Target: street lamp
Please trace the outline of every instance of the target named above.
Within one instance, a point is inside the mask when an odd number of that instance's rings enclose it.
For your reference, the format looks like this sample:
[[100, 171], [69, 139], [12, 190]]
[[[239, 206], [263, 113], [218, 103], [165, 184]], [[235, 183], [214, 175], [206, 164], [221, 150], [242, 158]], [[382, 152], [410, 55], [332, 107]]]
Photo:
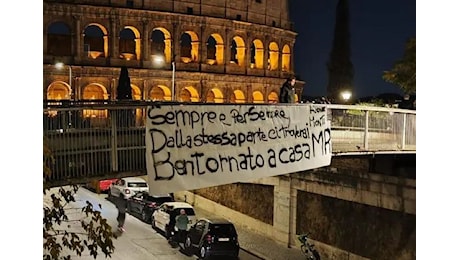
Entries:
[[345, 91], [341, 92], [342, 99], [343, 99], [346, 104], [350, 99], [352, 95], [353, 94], [349, 91]]
[[[72, 69], [70, 65], [67, 65], [67, 66], [69, 69], [69, 83], [70, 91], [69, 95], [70, 93], [70, 99], [72, 96]], [[64, 68], [65, 64], [62, 62], [57, 62], [55, 65], [56, 68], [60, 70]]]
[[[171, 63], [172, 67], [172, 76], [171, 83], [172, 81], [171, 92], [171, 101], [175, 101], [175, 63], [174, 59]], [[161, 55], [153, 55], [153, 62], [159, 66], [163, 65], [165, 64], [165, 60], [163, 56]]]

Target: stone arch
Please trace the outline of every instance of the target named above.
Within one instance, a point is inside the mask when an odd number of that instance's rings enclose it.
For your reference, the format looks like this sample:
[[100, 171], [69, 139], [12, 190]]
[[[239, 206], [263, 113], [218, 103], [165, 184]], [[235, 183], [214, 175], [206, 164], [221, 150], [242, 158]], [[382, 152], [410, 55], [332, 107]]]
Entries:
[[283, 46], [282, 53], [282, 71], [290, 71], [290, 65], [291, 55], [290, 48], [287, 44]]
[[102, 84], [96, 83], [90, 83], [83, 88], [83, 99], [86, 100], [107, 100], [108, 98], [108, 93], [106, 87], [105, 88]]
[[252, 94], [253, 98], [253, 103], [264, 103], [264, 98], [262, 92], [258, 91], [254, 91]]
[[275, 42], [270, 42], [269, 45], [269, 55], [267, 63], [269, 65], [267, 66], [269, 70], [277, 70], [279, 66], [278, 67], [279, 61], [279, 48], [277, 43]]
[[47, 54], [58, 56], [72, 56], [71, 45], [72, 40], [71, 35], [71, 30], [70, 26], [66, 23], [61, 21], [55, 21], [57, 22], [50, 23], [47, 28]]
[[209, 90], [207, 94], [206, 101], [208, 103], [224, 103], [224, 99], [223, 94], [221, 90], [217, 88], [213, 88]]
[[200, 101], [200, 97], [198, 92], [194, 87], [190, 86], [189, 86], [182, 89], [180, 95], [180, 101], [183, 102], [198, 102]]
[[[108, 96], [107, 89], [102, 84], [96, 83], [90, 83], [83, 88], [83, 100], [107, 100]], [[107, 122], [105, 120], [107, 117], [107, 110], [83, 110], [83, 118], [91, 118], [91, 125], [103, 125]]]
[[60, 81], [55, 81], [50, 84], [47, 89], [47, 97], [45, 97], [49, 100], [67, 100], [71, 98], [71, 89], [67, 82]]
[[237, 64], [242, 67], [245, 66], [245, 43], [242, 37], [238, 36], [234, 36], [232, 39], [230, 49], [230, 63], [234, 63]]
[[119, 43], [119, 48], [120, 58], [127, 60], [140, 60], [141, 50], [140, 46], [141, 42], [139, 30], [133, 26], [124, 26], [120, 32]]
[[246, 99], [244, 94], [243, 91], [239, 90], [234, 90], [230, 98], [230, 103], [245, 103]]
[[151, 88], [149, 96], [150, 100], [159, 101], [166, 101], [164, 100], [170, 101], [172, 100], [171, 96], [171, 92], [169, 88], [167, 86], [161, 85], [157, 85]]
[[278, 103], [278, 93], [274, 91], [273, 91], [269, 93], [268, 98], [268, 103]]
[[206, 44], [207, 50], [207, 63], [211, 65], [217, 64], [218, 65], [223, 65], [224, 63], [224, 44], [223, 39], [221, 35], [217, 33], [214, 33], [209, 36]]
[[131, 88], [132, 98], [134, 100], [141, 100], [142, 98], [142, 94], [141, 90], [137, 85], [131, 84]]
[[[131, 84], [131, 91], [133, 100], [141, 100], [142, 98], [142, 94], [141, 90], [137, 85]], [[142, 109], [138, 108], [136, 108], [135, 115], [135, 125], [138, 126], [142, 125], [143, 119], [143, 113]]]
[[250, 62], [251, 60], [250, 67], [252, 68], [263, 69], [264, 53], [263, 44], [261, 40], [260, 39], [256, 39], [252, 42], [251, 47], [251, 57]]
[[102, 25], [97, 23], [90, 23], [85, 27], [83, 35], [84, 35], [84, 44], [89, 46], [89, 56], [94, 59], [102, 56], [104, 57], [108, 57], [108, 32], [106, 28]]
[[198, 62], [199, 48], [199, 39], [197, 34], [193, 31], [186, 31], [181, 35], [180, 42], [180, 50], [181, 60], [183, 63]]
[[171, 63], [172, 59], [172, 42], [171, 33], [165, 28], [161, 27], [157, 27], [152, 30], [150, 41], [151, 43], [151, 49], [150, 47], [151, 55], [151, 56], [156, 55], [163, 55], [166, 63]]

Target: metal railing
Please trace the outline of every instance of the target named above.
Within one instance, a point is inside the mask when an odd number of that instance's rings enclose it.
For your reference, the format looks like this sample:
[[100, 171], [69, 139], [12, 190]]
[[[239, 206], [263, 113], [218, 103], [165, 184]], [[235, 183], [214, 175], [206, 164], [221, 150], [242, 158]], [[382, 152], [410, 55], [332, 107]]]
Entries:
[[[146, 110], [149, 105], [166, 103], [145, 101], [133, 102], [89, 101], [76, 102], [48, 101], [44, 107], [43, 127], [46, 142], [53, 153], [55, 163], [51, 166], [52, 174], [48, 181], [60, 185], [75, 182], [83, 183], [95, 178], [101, 178], [142, 175], [146, 174], [145, 157], [145, 118]], [[328, 118], [331, 123], [331, 134], [333, 155], [343, 155], [361, 153], [397, 153], [408, 152], [415, 153], [416, 143], [415, 111], [375, 107], [367, 107], [343, 105], [325, 105], [328, 109]], [[201, 105], [235, 105], [233, 104], [207, 104]], [[167, 102], [169, 104], [184, 104]]]

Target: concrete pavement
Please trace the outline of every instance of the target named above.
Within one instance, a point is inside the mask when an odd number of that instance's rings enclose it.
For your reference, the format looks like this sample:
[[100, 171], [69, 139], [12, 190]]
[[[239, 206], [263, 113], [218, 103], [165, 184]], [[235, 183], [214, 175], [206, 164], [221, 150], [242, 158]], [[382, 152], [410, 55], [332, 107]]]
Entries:
[[[305, 260], [305, 258], [300, 250], [296, 248], [289, 248], [283, 245], [268, 237], [260, 235], [248, 227], [241, 225], [234, 224], [238, 233], [238, 237], [241, 249], [242, 249], [260, 258], [267, 260]], [[194, 207], [198, 218], [203, 217], [219, 216], [225, 218], [225, 216], [221, 216], [216, 213], [209, 212], [201, 208]]]

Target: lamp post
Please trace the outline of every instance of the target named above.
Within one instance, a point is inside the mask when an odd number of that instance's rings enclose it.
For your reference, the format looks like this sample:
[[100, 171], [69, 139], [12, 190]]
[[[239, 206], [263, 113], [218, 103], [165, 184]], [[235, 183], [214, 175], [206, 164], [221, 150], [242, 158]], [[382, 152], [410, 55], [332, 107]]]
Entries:
[[[176, 70], [175, 66], [175, 62], [174, 59], [171, 63], [172, 67], [171, 92], [171, 101], [175, 101], [175, 70]], [[153, 55], [153, 62], [159, 66], [161, 66], [165, 64], [165, 60], [163, 56], [161, 55]]]
[[175, 61], [172, 61], [172, 101], [175, 101]]
[[[72, 84], [72, 69], [70, 65], [67, 65], [67, 66], [69, 69], [69, 83], [70, 91], [69, 96], [70, 94], [70, 99], [72, 99], [72, 91], [73, 93]], [[57, 62], [55, 65], [56, 68], [60, 70], [64, 68], [63, 67], [66, 65], [62, 62]]]

